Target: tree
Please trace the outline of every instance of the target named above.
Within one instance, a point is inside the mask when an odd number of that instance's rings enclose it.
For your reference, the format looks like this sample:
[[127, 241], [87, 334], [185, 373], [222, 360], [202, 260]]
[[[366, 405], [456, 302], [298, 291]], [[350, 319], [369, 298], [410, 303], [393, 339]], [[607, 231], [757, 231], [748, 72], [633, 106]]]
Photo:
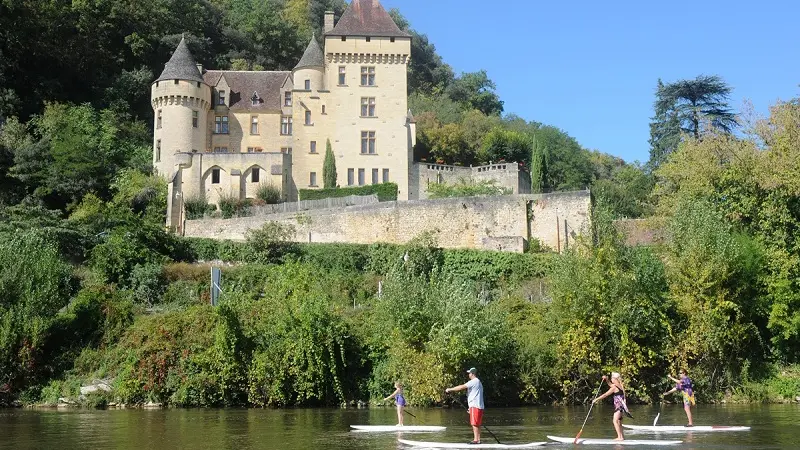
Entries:
[[454, 81], [455, 76], [451, 67], [443, 62], [442, 57], [437, 53], [434, 45], [430, 43], [427, 35], [419, 33], [411, 28], [406, 18], [396, 9], [390, 9], [389, 14], [401, 30], [411, 34], [411, 56], [408, 73], [408, 86], [410, 94], [439, 95]]
[[456, 163], [469, 164], [473, 162], [475, 158], [475, 154], [471, 152], [465, 140], [464, 132], [461, 126], [456, 123], [452, 123], [430, 129], [427, 133], [430, 147], [430, 152], [431, 156], [446, 163], [451, 164]]
[[482, 162], [496, 162], [500, 160], [505, 160], [511, 162], [519, 162], [525, 164], [530, 162], [532, 143], [530, 137], [524, 134], [498, 127], [487, 134], [484, 139], [482, 148], [479, 157]]
[[718, 76], [709, 76], [701, 75], [692, 80], [682, 80], [666, 84], [659, 80], [656, 92], [655, 114], [650, 123], [651, 135], [651, 155], [650, 164], [652, 168], [658, 167], [668, 155], [675, 151], [680, 140], [680, 134], [685, 133], [698, 140], [704, 132], [704, 126], [716, 132], [729, 133], [738, 125], [735, 114], [728, 105], [728, 99], [732, 89]]
[[535, 139], [532, 145], [532, 152], [530, 165], [531, 169], [530, 171], [531, 181], [531, 193], [540, 193], [544, 192], [544, 188], [547, 170], [546, 158], [545, 157], [544, 150]]
[[543, 186], [544, 188], [556, 190], [565, 190], [584, 189], [588, 187], [592, 180], [592, 165], [587, 151], [573, 138], [558, 128], [550, 126], [541, 126], [535, 133], [536, 143], [540, 145], [547, 165]]
[[500, 115], [503, 111], [503, 103], [495, 91], [496, 87], [495, 83], [489, 79], [487, 72], [484, 70], [477, 72], [463, 74], [447, 87], [446, 92], [450, 99], [463, 105], [463, 107], [470, 109], [476, 109], [487, 115]]
[[336, 169], [335, 156], [332, 150], [329, 138], [326, 143], [326, 152], [323, 167], [323, 186], [325, 189], [329, 189], [337, 187], [337, 173]]

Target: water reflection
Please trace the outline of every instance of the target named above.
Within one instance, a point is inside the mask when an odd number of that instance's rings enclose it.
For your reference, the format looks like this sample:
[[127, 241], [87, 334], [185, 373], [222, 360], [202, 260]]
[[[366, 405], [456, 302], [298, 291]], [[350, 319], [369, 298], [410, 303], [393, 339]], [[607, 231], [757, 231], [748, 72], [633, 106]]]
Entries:
[[[294, 450], [319, 448], [332, 449], [404, 449], [396, 442], [399, 435], [405, 439], [467, 443], [472, 437], [466, 414], [462, 409], [411, 409], [416, 418], [407, 417], [407, 425], [445, 425], [448, 430], [440, 433], [351, 433], [348, 426], [357, 424], [394, 425], [397, 417], [392, 407], [356, 410], [321, 410], [299, 409], [277, 410], [148, 410], [98, 411], [76, 410], [0, 410], [0, 448], [19, 448], [85, 450], [97, 448], [136, 449], [265, 449]], [[796, 425], [800, 409], [797, 405], [701, 406], [696, 409], [696, 425], [744, 425], [753, 427], [750, 432], [726, 433], [697, 433], [663, 434], [626, 431], [628, 439], [682, 439], [681, 449], [779, 449], [800, 448], [800, 426]], [[547, 440], [545, 435], [575, 436], [584, 418], [588, 408], [487, 408], [485, 422], [503, 443], [520, 443]], [[594, 408], [583, 434], [586, 438], [610, 438], [614, 436], [609, 405]], [[686, 417], [679, 406], [663, 406], [658, 425], [682, 425]], [[633, 412], [636, 418], [625, 423], [652, 424], [657, 408], [636, 407]], [[493, 441], [488, 433], [484, 433], [484, 442]], [[572, 446], [555, 444], [556, 448], [567, 448]]]

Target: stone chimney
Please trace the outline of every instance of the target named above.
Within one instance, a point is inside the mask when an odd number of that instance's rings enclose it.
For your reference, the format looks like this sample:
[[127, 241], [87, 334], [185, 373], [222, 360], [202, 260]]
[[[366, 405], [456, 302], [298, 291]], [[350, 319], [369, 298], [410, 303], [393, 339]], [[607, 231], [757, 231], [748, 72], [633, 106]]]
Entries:
[[334, 26], [335, 26], [334, 21], [334, 12], [332, 11], [326, 11], [324, 14], [324, 32], [327, 33], [333, 30]]

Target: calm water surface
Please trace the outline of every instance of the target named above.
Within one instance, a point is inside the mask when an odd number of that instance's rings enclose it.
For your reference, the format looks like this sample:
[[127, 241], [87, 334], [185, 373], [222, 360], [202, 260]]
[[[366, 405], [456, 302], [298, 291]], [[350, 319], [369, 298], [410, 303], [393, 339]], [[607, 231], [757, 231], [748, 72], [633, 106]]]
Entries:
[[[311, 449], [404, 449], [396, 441], [397, 435], [390, 434], [351, 433], [348, 426], [356, 424], [395, 424], [397, 415], [391, 408], [373, 408], [365, 410], [121, 410], [117, 411], [69, 410], [0, 410], [0, 448], [85, 450], [99, 448], [128, 449], [271, 449], [288, 450]], [[753, 427], [750, 432], [726, 433], [692, 433], [664, 435], [626, 432], [628, 439], [681, 439], [685, 444], [669, 448], [692, 449], [800, 449], [800, 408], [796, 405], [700, 406], [695, 411], [695, 425], [745, 425]], [[546, 435], [574, 436], [580, 428], [588, 408], [492, 408], [486, 410], [485, 423], [504, 444], [547, 440]], [[402, 435], [407, 439], [455, 442], [466, 442], [472, 439], [466, 412], [458, 409], [409, 409], [418, 419], [407, 416], [406, 424], [446, 425], [446, 432]], [[612, 412], [610, 404], [594, 409], [582, 437], [613, 438], [614, 434], [610, 421]], [[665, 405], [659, 420], [660, 425], [685, 425], [685, 416], [680, 405]], [[635, 407], [632, 412], [636, 418], [625, 423], [652, 424], [657, 408]], [[544, 448], [569, 448], [571, 445], [553, 444]], [[495, 441], [485, 431], [483, 442]]]

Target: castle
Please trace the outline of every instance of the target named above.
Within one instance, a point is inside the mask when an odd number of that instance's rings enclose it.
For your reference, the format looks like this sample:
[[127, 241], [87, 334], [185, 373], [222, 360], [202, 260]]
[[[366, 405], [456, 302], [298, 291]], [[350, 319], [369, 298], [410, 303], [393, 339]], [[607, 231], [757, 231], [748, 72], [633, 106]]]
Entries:
[[184, 200], [205, 197], [207, 202], [217, 204], [223, 196], [239, 199], [254, 198], [259, 187], [266, 184], [279, 188], [284, 201], [297, 201], [299, 190], [322, 187], [323, 164], [328, 140], [335, 156], [338, 187], [394, 182], [398, 187], [398, 200], [424, 199], [427, 183], [476, 174], [500, 175], [500, 185], [508, 185], [514, 193], [524, 193], [526, 182], [520, 182], [516, 165], [467, 168], [413, 163], [413, 148], [416, 142], [416, 126], [408, 104], [407, 74], [411, 48], [411, 36], [399, 28], [378, 0], [352, 0], [336, 24], [332, 12], [325, 12], [323, 47], [312, 37], [301, 59], [292, 71], [235, 71], [205, 70], [197, 63], [183, 38], [151, 89], [151, 101], [154, 112], [153, 163], [155, 172], [168, 179], [167, 227], [182, 230]]
[[416, 135], [415, 125], [407, 107], [407, 67], [410, 55], [411, 36], [399, 29], [378, 0], [353, 0], [335, 25], [333, 12], [325, 12], [323, 48], [313, 36], [298, 64], [292, 71], [230, 71], [204, 70], [196, 62], [183, 39], [151, 88], [151, 100], [155, 115], [153, 162], [156, 172], [169, 180], [168, 226], [176, 226], [181, 220], [182, 199], [203, 196], [211, 203], [217, 203], [221, 195], [231, 195], [237, 198], [253, 198], [260, 184], [271, 184], [279, 188], [285, 201], [297, 200], [298, 189], [321, 187], [326, 143], [329, 139], [335, 156], [339, 187], [391, 182], [398, 184], [398, 199], [406, 200], [416, 196], [409, 189], [409, 175]]

